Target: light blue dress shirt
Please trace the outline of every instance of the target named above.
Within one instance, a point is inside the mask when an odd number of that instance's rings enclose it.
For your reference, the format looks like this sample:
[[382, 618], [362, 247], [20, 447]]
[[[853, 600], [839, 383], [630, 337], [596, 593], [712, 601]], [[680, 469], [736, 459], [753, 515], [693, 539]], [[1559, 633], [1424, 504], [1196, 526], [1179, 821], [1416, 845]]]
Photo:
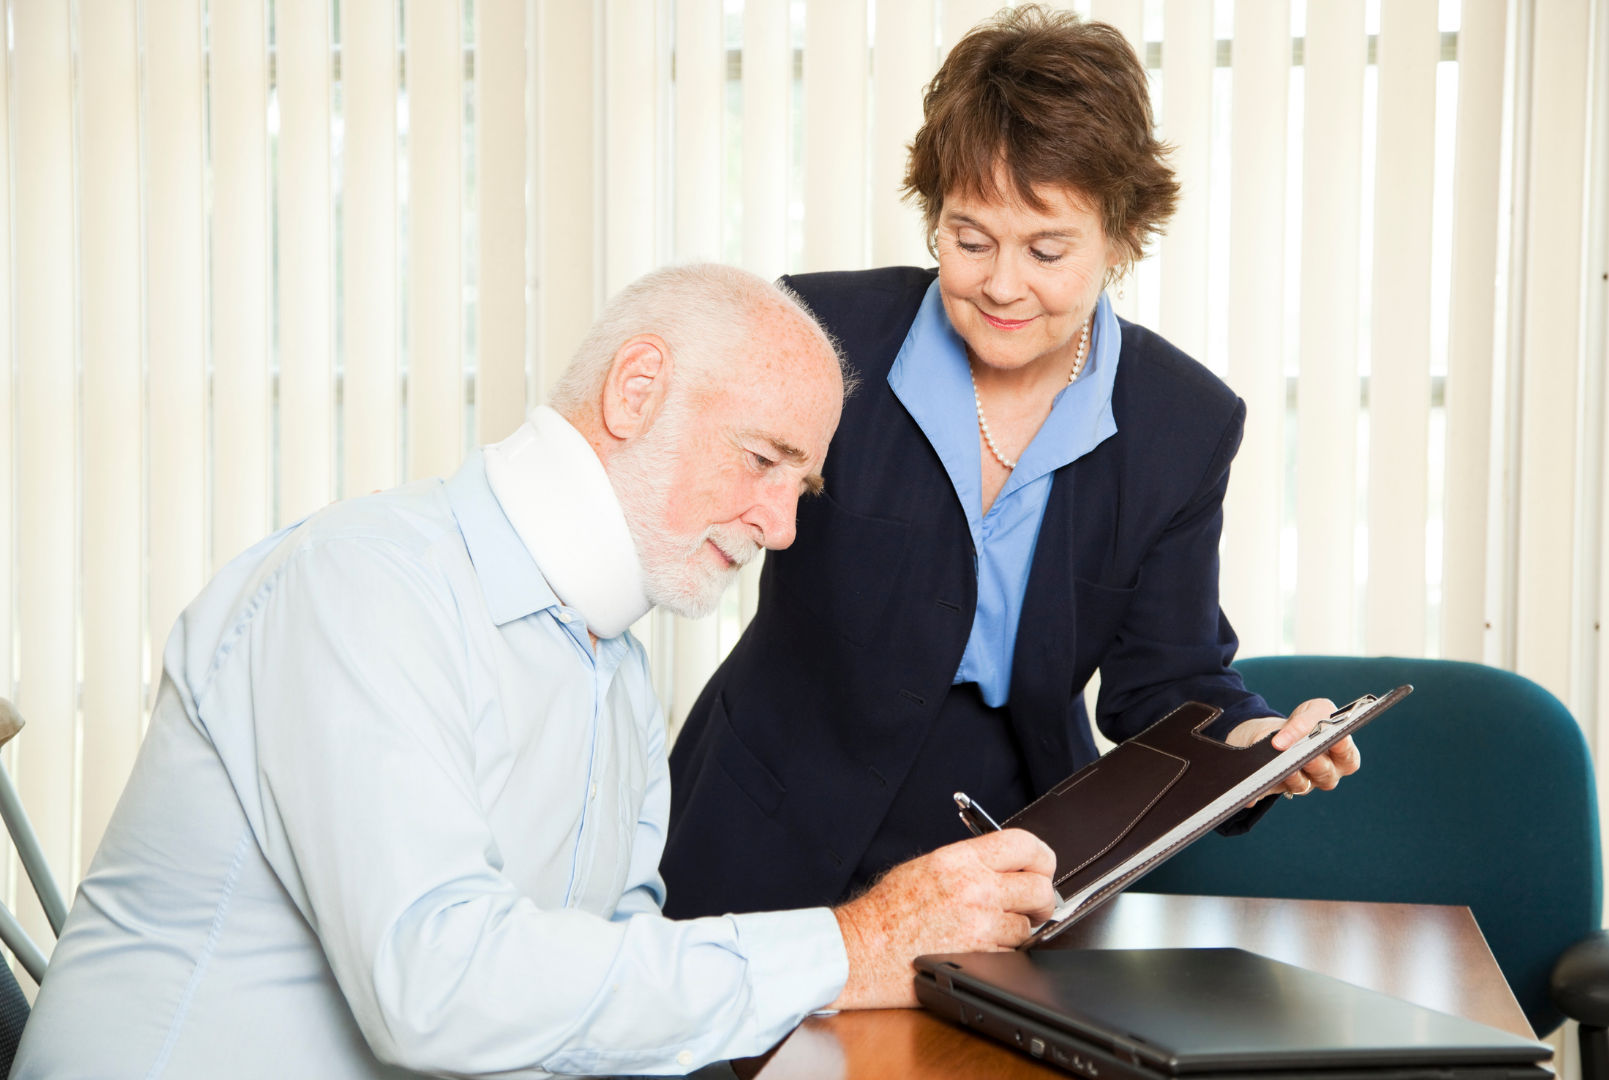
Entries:
[[1057, 394], [1049, 414], [986, 514], [982, 512], [980, 436], [965, 343], [948, 320], [936, 279], [931, 285], [887, 377], [891, 387], [937, 453], [951, 481], [970, 527], [978, 578], [978, 602], [967, 645], [953, 682], [977, 682], [983, 700], [992, 707], [1004, 705], [1008, 698], [1018, 624], [1037, 539], [1056, 470], [1082, 457], [1117, 432], [1111, 401], [1120, 350], [1120, 326], [1104, 292], [1097, 303], [1089, 355], [1080, 377]]
[[225, 567], [180, 618], [164, 652], [164, 681], [131, 779], [74, 903], [21, 1046], [15, 1077], [397, 1077], [419, 1072], [461, 1076], [684, 1072], [708, 1061], [760, 1052], [840, 991], [847, 971], [837, 923], [828, 909], [670, 921], [658, 914], [665, 890], [657, 871], [670, 806], [663, 726], [642, 647], [628, 634], [590, 646], [582, 619], [557, 600], [490, 490], [479, 452], [454, 476], [336, 505], [254, 547]]

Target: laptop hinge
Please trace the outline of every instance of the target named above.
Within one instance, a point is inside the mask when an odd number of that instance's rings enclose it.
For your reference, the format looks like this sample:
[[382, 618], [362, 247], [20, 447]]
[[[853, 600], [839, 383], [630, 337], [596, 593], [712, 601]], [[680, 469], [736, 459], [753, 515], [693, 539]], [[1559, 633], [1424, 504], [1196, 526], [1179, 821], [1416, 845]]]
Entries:
[[1112, 1051], [1118, 1058], [1130, 1064], [1137, 1065], [1143, 1064], [1138, 1046], [1122, 1036], [1115, 1034], [1111, 1035]]

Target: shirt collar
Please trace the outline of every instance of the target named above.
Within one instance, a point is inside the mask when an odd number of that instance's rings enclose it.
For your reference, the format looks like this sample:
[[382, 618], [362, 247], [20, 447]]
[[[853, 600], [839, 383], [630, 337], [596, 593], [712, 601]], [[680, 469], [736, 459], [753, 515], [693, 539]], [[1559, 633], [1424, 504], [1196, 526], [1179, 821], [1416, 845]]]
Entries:
[[1117, 431], [1112, 405], [1112, 396], [1121, 347], [1121, 328], [1104, 291], [1096, 303], [1088, 358], [1079, 378], [1058, 392], [1047, 420], [1023, 454], [1003, 494], [1084, 456]]
[[486, 592], [490, 612], [501, 622], [550, 606], [555, 599], [575, 609], [599, 639], [615, 638], [649, 610], [636, 546], [603, 465], [583, 436], [554, 410], [542, 405], [508, 438], [481, 451], [483, 479], [504, 519], [501, 538], [488, 536], [489, 530], [475, 530], [493, 566], [510, 571], [508, 541], [518, 542], [532, 571], [543, 581], [543, 594], [520, 586], [517, 573], [511, 580], [493, 579], [482, 567], [467, 525], [464, 532], [483, 584], [497, 582]]
[[[887, 378], [892, 390], [921, 428], [946, 468], [970, 520], [981, 506], [981, 466], [976, 411], [964, 339], [953, 328], [944, 309], [937, 278], [930, 285]], [[1083, 456], [1117, 431], [1111, 402], [1121, 346], [1121, 327], [1104, 292], [1097, 301], [1088, 359], [1079, 379], [1058, 392], [1049, 415], [1017, 464], [996, 502], [1021, 487]]]
[[937, 278], [930, 285], [887, 377], [890, 387], [923, 432], [942, 462], [972, 527], [974, 542], [978, 539], [981, 502], [981, 459], [969, 370], [964, 341], [954, 329], [944, 309]]
[[487, 481], [483, 451], [477, 448], [445, 485], [446, 495], [465, 542], [493, 622], [500, 626], [560, 604], [530, 553], [513, 528]]

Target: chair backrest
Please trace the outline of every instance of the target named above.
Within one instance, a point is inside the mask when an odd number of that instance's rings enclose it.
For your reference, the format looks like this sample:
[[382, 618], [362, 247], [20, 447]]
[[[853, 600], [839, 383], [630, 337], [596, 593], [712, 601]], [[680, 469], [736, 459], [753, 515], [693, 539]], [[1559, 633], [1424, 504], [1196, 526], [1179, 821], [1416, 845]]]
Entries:
[[1283, 712], [1308, 698], [1326, 695], [1340, 704], [1408, 682], [1416, 691], [1357, 735], [1363, 767], [1333, 791], [1282, 802], [1245, 836], [1206, 836], [1135, 885], [1156, 892], [1448, 904], [1469, 906], [1531, 1025], [1544, 1035], [1564, 1020], [1548, 997], [1548, 974], [1561, 951], [1601, 926], [1602, 880], [1594, 773], [1585, 740], [1575, 719], [1553, 695], [1521, 675], [1476, 664], [1420, 659], [1290, 656], [1247, 659], [1237, 664], [1248, 685]]

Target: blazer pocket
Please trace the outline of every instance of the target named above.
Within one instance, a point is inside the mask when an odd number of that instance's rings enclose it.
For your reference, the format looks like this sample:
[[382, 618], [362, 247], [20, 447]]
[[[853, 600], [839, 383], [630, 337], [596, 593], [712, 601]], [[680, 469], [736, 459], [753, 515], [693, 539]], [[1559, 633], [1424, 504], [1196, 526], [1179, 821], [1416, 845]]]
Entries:
[[718, 733], [715, 756], [718, 764], [727, 777], [768, 816], [774, 814], [787, 789], [744, 743], [731, 725], [723, 695], [717, 694], [712, 702], [711, 719]]
[[1106, 645], [1119, 629], [1139, 588], [1139, 580], [1128, 586], [1113, 586], [1082, 578], [1075, 578], [1073, 582], [1074, 598], [1074, 614], [1077, 638], [1081, 650], [1095, 645], [1097, 654], [1104, 653]]
[[787, 551], [767, 556], [768, 566], [775, 560], [779, 582], [791, 598], [852, 643], [864, 646], [888, 634], [885, 616], [908, 553], [910, 528], [905, 522], [857, 513], [847, 509], [825, 492], [800, 503], [797, 540]]

